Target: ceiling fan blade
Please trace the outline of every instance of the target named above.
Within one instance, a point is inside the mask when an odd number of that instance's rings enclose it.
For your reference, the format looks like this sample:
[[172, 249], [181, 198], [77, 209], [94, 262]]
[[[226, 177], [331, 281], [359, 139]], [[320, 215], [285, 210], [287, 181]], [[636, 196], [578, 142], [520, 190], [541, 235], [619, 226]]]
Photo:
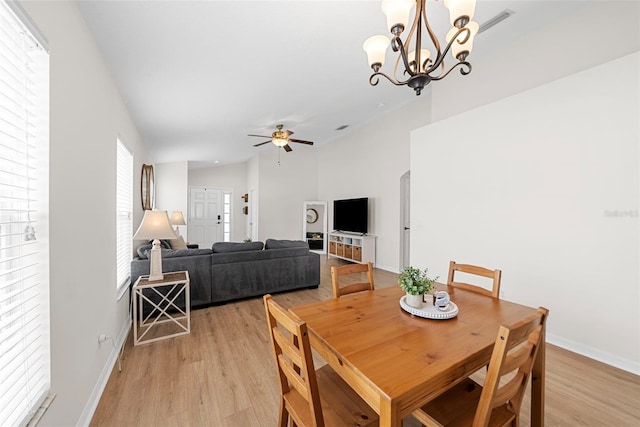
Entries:
[[289, 139], [290, 142], [302, 143], [303, 144], [312, 145], [315, 144], [311, 141], [308, 141], [296, 139]]
[[254, 147], [256, 147], [269, 143], [273, 142], [270, 140], [268, 141], [267, 141], [260, 143], [254, 145]]
[[258, 135], [252, 134], [250, 134], [247, 136], [256, 137], [271, 138], [271, 136]]
[[291, 147], [287, 144], [288, 145], [284, 145], [283, 148], [286, 152], [290, 152], [293, 151]]

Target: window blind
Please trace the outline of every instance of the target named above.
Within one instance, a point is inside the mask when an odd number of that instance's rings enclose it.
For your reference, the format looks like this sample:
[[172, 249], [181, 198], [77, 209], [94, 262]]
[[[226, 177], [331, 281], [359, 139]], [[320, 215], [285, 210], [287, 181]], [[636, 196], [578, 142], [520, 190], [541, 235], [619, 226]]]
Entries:
[[117, 287], [119, 291], [124, 286], [129, 284], [130, 276], [130, 264], [132, 256], [132, 241], [133, 231], [132, 227], [133, 185], [133, 156], [119, 139], [117, 141], [117, 198], [116, 205], [117, 213], [116, 217], [117, 225]]
[[48, 186], [48, 148], [49, 144], [48, 125], [49, 61], [48, 54], [4, 1], [0, 1], [0, 426], [24, 426], [34, 415], [49, 393], [50, 385], [49, 301]]

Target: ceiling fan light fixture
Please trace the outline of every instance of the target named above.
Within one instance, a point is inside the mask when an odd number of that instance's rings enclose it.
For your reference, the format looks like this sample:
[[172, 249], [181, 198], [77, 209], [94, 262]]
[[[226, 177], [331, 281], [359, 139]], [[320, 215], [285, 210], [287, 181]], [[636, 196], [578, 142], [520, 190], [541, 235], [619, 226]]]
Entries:
[[272, 139], [272, 143], [277, 146], [280, 147], [282, 147], [288, 144], [288, 139], [280, 137], [273, 137]]

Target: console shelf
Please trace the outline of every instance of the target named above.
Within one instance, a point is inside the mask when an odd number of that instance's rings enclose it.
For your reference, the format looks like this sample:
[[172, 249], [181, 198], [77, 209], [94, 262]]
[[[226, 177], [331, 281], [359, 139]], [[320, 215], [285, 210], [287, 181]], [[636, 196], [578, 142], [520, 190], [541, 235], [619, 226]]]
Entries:
[[329, 246], [328, 257], [334, 257], [363, 264], [369, 262], [375, 263], [375, 236], [369, 235], [359, 235], [337, 232], [328, 232], [329, 240]]

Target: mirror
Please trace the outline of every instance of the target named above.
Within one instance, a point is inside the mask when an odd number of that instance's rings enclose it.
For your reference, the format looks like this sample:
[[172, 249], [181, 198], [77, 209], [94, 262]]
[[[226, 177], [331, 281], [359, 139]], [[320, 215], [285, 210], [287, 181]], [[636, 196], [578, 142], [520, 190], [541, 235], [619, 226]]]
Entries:
[[142, 210], [152, 210], [154, 206], [155, 187], [154, 180], [154, 172], [153, 165], [142, 164], [141, 185], [141, 192]]
[[303, 240], [307, 242], [311, 251], [322, 254], [326, 254], [327, 248], [327, 201], [305, 201], [303, 204], [303, 217], [302, 226], [303, 224], [302, 236]]

